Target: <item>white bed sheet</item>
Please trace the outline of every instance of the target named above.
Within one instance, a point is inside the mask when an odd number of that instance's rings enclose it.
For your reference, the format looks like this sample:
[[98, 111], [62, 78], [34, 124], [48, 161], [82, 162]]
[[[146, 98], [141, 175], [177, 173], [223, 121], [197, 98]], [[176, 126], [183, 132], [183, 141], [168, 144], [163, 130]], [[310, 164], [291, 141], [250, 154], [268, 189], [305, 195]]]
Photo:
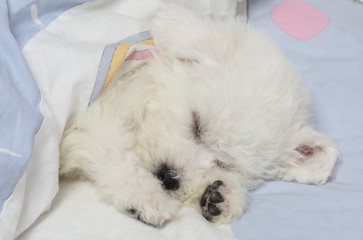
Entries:
[[166, 239], [185, 240], [198, 240], [202, 239], [229, 240], [235, 239], [232, 233], [229, 225], [217, 227], [209, 223], [195, 209], [189, 208], [183, 208], [177, 217], [168, 223], [162, 229], [157, 229], [151, 226], [146, 225], [138, 221], [120, 213], [113, 207], [100, 202], [96, 196], [95, 189], [90, 183], [78, 181], [62, 181], [60, 184], [60, 189], [49, 211], [38, 219], [35, 225], [22, 234], [17, 240], [41, 240], [45, 239], [60, 240], [88, 240], [92, 239], [113, 240], [117, 239], [128, 240], [162, 240]]

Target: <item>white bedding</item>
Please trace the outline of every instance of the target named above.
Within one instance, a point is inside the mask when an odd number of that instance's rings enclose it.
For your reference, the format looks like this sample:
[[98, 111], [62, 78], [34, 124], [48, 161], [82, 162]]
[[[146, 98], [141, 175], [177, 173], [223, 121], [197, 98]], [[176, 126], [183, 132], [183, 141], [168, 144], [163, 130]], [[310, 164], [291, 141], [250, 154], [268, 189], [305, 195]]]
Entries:
[[36, 224], [17, 239], [20, 240], [40, 240], [44, 239], [61, 240], [67, 239], [68, 240], [96, 239], [109, 240], [113, 239], [132, 240], [144, 239], [151, 240], [176, 239], [176, 240], [203, 239], [217, 239], [224, 240], [235, 239], [228, 225], [217, 227], [209, 223], [196, 210], [189, 208], [183, 208], [177, 217], [161, 229], [157, 229], [153, 227], [144, 224], [127, 216], [120, 214], [114, 207], [99, 202], [95, 194], [95, 190], [91, 184], [84, 182], [76, 182], [66, 181], [60, 183], [60, 190], [57, 196], [53, 202], [50, 211], [38, 219]]

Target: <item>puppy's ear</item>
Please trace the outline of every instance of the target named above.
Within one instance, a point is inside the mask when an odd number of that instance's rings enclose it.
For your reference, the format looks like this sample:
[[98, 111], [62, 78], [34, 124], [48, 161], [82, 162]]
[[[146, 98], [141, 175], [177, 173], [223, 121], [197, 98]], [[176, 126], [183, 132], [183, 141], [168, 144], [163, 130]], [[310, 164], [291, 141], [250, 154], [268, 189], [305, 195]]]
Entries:
[[338, 152], [333, 143], [324, 136], [317, 132], [313, 129], [309, 127], [306, 127], [298, 133], [298, 140], [296, 148], [293, 150], [297, 153], [295, 166], [291, 167], [286, 173], [285, 180], [296, 180], [297, 182], [311, 184], [321, 184], [325, 183], [332, 174], [338, 158]]
[[221, 24], [222, 20], [215, 17], [208, 16], [204, 14], [196, 12], [195, 10], [170, 4], [162, 8], [153, 20], [151, 29], [155, 44], [160, 50], [179, 58], [195, 59], [203, 56], [207, 56], [215, 60], [225, 60], [231, 48], [231, 41], [235, 41], [235, 38], [232, 26], [238, 25], [238, 21], [234, 19], [223, 20], [231, 23], [229, 24]]

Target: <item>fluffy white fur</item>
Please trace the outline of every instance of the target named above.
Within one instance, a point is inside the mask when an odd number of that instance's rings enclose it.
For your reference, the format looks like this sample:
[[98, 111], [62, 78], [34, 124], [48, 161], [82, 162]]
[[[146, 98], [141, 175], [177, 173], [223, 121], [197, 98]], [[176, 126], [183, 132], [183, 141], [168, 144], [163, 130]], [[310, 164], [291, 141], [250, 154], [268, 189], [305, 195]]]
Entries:
[[[166, 10], [160, 12], [152, 23], [152, 33], [158, 52], [140, 67], [123, 75], [116, 75], [96, 101], [81, 114], [65, 132], [60, 147], [60, 175], [81, 176], [94, 182], [101, 197], [121, 211], [153, 226], [161, 226], [176, 214], [182, 205], [196, 207], [210, 221], [218, 223], [228, 223], [242, 215], [248, 204], [248, 190], [267, 180], [284, 180], [310, 184], [324, 184], [331, 175], [338, 156], [337, 150], [329, 140], [314, 130], [309, 122], [308, 95], [293, 67], [265, 35], [236, 19], [219, 20], [201, 16], [191, 10], [169, 5]], [[209, 215], [207, 207], [201, 208], [200, 201], [207, 187], [219, 179], [224, 184], [218, 189], [224, 201], [214, 204], [221, 212]], [[181, 182], [177, 190], [167, 190], [155, 175], [162, 164], [171, 167], [174, 178]]]

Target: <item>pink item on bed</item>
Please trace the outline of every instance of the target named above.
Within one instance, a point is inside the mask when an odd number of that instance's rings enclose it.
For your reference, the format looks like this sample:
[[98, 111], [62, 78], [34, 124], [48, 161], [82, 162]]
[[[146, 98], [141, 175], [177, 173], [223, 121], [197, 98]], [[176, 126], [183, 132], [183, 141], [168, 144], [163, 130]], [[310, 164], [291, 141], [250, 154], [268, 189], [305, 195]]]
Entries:
[[138, 60], [145, 59], [151, 56], [152, 54], [153, 53], [149, 50], [147, 49], [145, 50], [139, 51], [135, 51], [130, 54], [125, 60], [125, 61], [132, 60]]
[[299, 0], [285, 0], [276, 6], [273, 10], [271, 16], [273, 20], [280, 28], [293, 37], [300, 40], [305, 40], [309, 39], [313, 37], [322, 31], [329, 23], [330, 19], [322, 12], [309, 4], [303, 1]]

